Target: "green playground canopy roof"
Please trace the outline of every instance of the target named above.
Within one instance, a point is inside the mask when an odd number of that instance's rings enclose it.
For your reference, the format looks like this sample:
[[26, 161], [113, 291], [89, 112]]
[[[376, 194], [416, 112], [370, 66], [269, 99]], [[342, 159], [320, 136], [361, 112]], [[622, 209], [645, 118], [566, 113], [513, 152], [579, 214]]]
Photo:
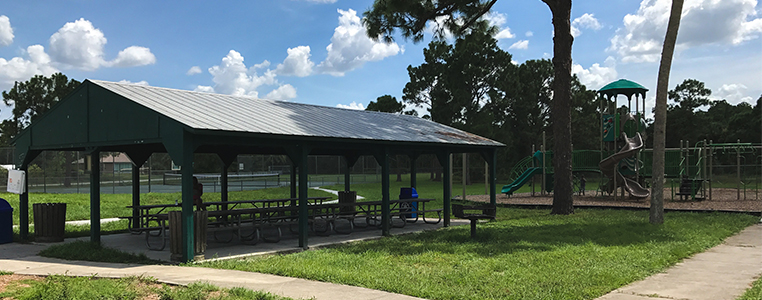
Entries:
[[612, 97], [619, 95], [626, 95], [628, 98], [635, 94], [639, 94], [645, 99], [645, 93], [649, 90], [638, 83], [625, 79], [621, 79], [610, 83], [598, 90], [598, 93], [605, 96]]

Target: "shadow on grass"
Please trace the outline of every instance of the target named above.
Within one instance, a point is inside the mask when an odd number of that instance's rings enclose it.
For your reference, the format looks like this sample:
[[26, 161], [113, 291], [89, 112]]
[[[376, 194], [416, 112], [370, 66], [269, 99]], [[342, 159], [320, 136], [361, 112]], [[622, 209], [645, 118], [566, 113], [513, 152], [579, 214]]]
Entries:
[[514, 224], [509, 221], [496, 221], [478, 224], [475, 240], [470, 238], [470, 226], [458, 226], [433, 232], [403, 236], [362, 244], [349, 245], [342, 250], [354, 253], [360, 253], [371, 250], [396, 255], [404, 255], [419, 254], [432, 251], [451, 254], [460, 253], [468, 253], [487, 257], [496, 255], [527, 251], [548, 251], [562, 247], [592, 244], [603, 246], [627, 246], [654, 243], [672, 242], [680, 239], [661, 227], [642, 222], [627, 220], [620, 221], [608, 219], [599, 222], [552, 224]]

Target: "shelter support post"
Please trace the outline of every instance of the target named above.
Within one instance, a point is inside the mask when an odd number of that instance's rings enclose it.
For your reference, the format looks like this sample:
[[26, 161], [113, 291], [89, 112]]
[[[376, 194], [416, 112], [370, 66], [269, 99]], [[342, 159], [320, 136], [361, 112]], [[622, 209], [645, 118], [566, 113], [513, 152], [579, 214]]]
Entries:
[[29, 219], [28, 215], [29, 209], [29, 197], [28, 184], [29, 180], [28, 171], [28, 165], [23, 165], [20, 169], [25, 172], [27, 177], [25, 181], [25, 185], [23, 193], [19, 195], [19, 222], [20, 238], [23, 240], [28, 240], [29, 236]]
[[451, 162], [450, 151], [444, 151], [437, 154], [438, 159], [443, 168], [443, 212], [444, 218], [443, 227], [450, 227], [451, 203]]
[[140, 211], [138, 207], [136, 207], [140, 205], [140, 166], [133, 163], [132, 166], [132, 207], [133, 205], [132, 214], [132, 218], [133, 222], [131, 224], [133, 229], [139, 228], [139, 221]]
[[390, 222], [391, 218], [390, 213], [390, 195], [389, 190], [390, 186], [390, 182], [389, 175], [390, 177], [389, 156], [389, 149], [385, 147], [375, 154], [375, 157], [378, 163], [382, 168], [381, 176], [382, 186], [382, 203], [381, 207], [382, 211], [382, 235], [386, 236], [390, 235]]
[[351, 170], [352, 168], [356, 163], [360, 156], [352, 154], [354, 155], [345, 155], [343, 156], [346, 166], [345, 164], [344, 175], [344, 187], [347, 192], [351, 190]]
[[[297, 197], [297, 163], [292, 160], [290, 174], [290, 198], [293, 198], [292, 199]], [[293, 205], [297, 204], [292, 202], [292, 206]]]
[[96, 149], [90, 152], [91, 159], [90, 190], [90, 240], [94, 243], [100, 243], [100, 151]]
[[[229, 197], [228, 192], [228, 169], [233, 162], [237, 157], [237, 153], [225, 152], [218, 152], [217, 154], [221, 161], [221, 177], [220, 181], [221, 187], [221, 202], [227, 202]], [[227, 204], [223, 204], [222, 207], [223, 210], [227, 210], [228, 208]]]
[[412, 188], [417, 188], [417, 173], [416, 162], [419, 155], [415, 154], [411, 155], [409, 155], [410, 161], [410, 184]]
[[[298, 246], [303, 249], [308, 249], [308, 232], [309, 228], [308, 219], [308, 179], [308, 155], [311, 150], [309, 147], [302, 145], [296, 145], [296, 146], [286, 148], [286, 151], [292, 163], [292, 174], [298, 172]], [[294, 193], [296, 184], [295, 179], [292, 175], [292, 195]]]
[[195, 254], [194, 239], [194, 224], [193, 213], [194, 205], [193, 200], [193, 178], [194, 172], [193, 163], [194, 151], [192, 135], [187, 132], [183, 132], [181, 168], [182, 179], [181, 180], [182, 202], [181, 224], [182, 228], [182, 261], [188, 262], [193, 260]]

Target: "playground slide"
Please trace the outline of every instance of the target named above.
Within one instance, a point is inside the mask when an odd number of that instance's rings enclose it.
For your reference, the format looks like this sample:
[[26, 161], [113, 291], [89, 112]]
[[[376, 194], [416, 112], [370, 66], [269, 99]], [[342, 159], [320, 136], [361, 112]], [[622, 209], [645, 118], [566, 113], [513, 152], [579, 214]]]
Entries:
[[[615, 169], [621, 160], [632, 156], [643, 147], [643, 142], [640, 133], [636, 133], [636, 136], [632, 138], [627, 138], [626, 133], [625, 136], [626, 145], [618, 152], [611, 156], [606, 158], [599, 163], [599, 167], [604, 175], [611, 179], [615, 178], [617, 186], [623, 186], [633, 197], [644, 198], [650, 196], [650, 191], [639, 184], [635, 181], [625, 177], [617, 170], [615, 172]], [[606, 186], [608, 194], [609, 193], [613, 192], [614, 187], [613, 183]]]
[[508, 185], [503, 186], [501, 192], [509, 195], [516, 191], [528, 181], [536, 174], [541, 173], [541, 167], [532, 167], [527, 169], [524, 173], [512, 183]]

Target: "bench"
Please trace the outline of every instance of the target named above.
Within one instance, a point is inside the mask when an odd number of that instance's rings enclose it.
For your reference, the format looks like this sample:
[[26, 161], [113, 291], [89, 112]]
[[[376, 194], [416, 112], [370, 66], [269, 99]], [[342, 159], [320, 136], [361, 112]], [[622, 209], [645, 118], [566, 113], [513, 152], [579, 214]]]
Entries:
[[[494, 220], [496, 216], [496, 207], [493, 205], [471, 206], [466, 206], [459, 204], [452, 204], [453, 214], [456, 218], [468, 219], [470, 220], [471, 230], [471, 237], [472, 239], [476, 237], [476, 225], [479, 219], [485, 219]], [[478, 213], [472, 212], [465, 212], [468, 211], [478, 211]]]

